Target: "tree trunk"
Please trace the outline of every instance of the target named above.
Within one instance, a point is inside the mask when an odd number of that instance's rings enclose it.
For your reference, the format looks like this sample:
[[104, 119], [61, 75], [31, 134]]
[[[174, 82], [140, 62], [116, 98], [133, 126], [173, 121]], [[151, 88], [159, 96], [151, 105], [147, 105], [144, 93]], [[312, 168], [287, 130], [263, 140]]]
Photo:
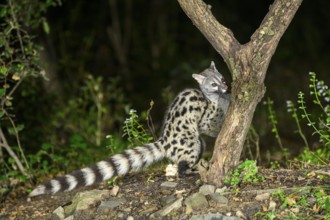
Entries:
[[208, 172], [202, 176], [203, 180], [216, 185], [221, 186], [227, 172], [237, 167], [241, 154], [246, 136], [253, 117], [254, 112], [257, 105], [263, 96], [265, 91], [264, 81], [269, 63], [283, 34], [293, 18], [300, 5], [303, 0], [275, 0], [271, 6], [268, 13], [257, 30], [252, 34], [250, 42], [242, 46], [235, 38], [233, 34], [230, 30], [219, 23], [211, 13], [211, 7], [207, 5], [201, 0], [178, 0], [181, 7], [194, 24], [208, 40], [224, 59], [229, 68], [233, 79], [231, 95], [231, 103], [225, 120], [222, 128], [217, 138], [213, 154]]

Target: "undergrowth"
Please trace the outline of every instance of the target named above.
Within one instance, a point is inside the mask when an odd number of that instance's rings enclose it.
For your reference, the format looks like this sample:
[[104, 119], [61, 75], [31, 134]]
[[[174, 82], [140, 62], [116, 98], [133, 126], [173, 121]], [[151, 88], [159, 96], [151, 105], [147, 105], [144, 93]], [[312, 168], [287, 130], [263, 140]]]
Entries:
[[[330, 90], [323, 80], [318, 80], [315, 73], [310, 73], [309, 96], [312, 100], [312, 103], [307, 103], [305, 92], [299, 92], [297, 98], [296, 102], [289, 100], [286, 102], [287, 108], [287, 112], [290, 113], [296, 128], [294, 132], [296, 134], [301, 138], [303, 144], [301, 153], [291, 161], [288, 160], [291, 152], [287, 149], [291, 146], [284, 146], [277, 124], [285, 122], [278, 122], [275, 111], [273, 109], [273, 102], [269, 97], [266, 103], [268, 110], [269, 120], [272, 127], [272, 131], [285, 159], [288, 163], [286, 164], [287, 166], [292, 162], [300, 164], [303, 168], [311, 165], [324, 166], [330, 164]], [[313, 144], [309, 143], [308, 139], [311, 139], [311, 136], [318, 136], [318, 142]], [[313, 129], [312, 130], [311, 134], [306, 132], [309, 128]]]

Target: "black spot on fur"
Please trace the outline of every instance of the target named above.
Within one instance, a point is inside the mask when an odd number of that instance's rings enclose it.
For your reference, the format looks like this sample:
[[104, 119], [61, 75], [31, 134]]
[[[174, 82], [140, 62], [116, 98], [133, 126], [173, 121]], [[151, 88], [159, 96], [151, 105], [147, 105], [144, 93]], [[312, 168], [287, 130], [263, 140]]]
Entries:
[[187, 108], [185, 107], [184, 106], [181, 112], [181, 116], [185, 115], [187, 112]]
[[166, 144], [164, 147], [165, 150], [168, 150], [170, 148], [170, 144]]
[[190, 91], [186, 91], [182, 93], [182, 96], [188, 96], [190, 93]]
[[186, 99], [183, 97], [182, 97], [179, 103], [179, 105], [182, 105], [184, 101], [185, 103]]
[[176, 105], [179, 100], [179, 97], [177, 97], [173, 102], [171, 106], [171, 108]]
[[183, 145], [185, 144], [185, 140], [184, 139], [180, 139], [180, 144]]
[[188, 99], [192, 102], [197, 101], [197, 97], [196, 96], [192, 96]]
[[172, 152], [171, 153], [172, 158], [176, 153], [177, 149], [177, 147], [174, 147]]

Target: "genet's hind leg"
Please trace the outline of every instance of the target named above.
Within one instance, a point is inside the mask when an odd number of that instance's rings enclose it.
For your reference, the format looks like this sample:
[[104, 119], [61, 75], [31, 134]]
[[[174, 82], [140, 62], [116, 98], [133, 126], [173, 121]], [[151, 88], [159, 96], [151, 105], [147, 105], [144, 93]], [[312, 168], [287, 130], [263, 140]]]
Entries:
[[185, 143], [185, 149], [182, 153], [178, 155], [178, 171], [179, 177], [182, 177], [188, 174], [187, 171], [189, 169], [194, 167], [194, 166], [200, 159], [204, 149], [204, 146], [202, 146], [204, 142], [199, 139], [195, 139], [197, 140], [190, 141]]

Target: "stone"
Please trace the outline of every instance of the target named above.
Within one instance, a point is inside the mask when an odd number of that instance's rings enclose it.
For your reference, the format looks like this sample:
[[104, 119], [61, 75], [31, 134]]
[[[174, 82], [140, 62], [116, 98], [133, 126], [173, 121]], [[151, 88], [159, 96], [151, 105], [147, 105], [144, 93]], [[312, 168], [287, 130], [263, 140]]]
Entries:
[[210, 185], [206, 184], [204, 185], [199, 188], [199, 192], [203, 194], [204, 195], [209, 195], [215, 192], [215, 187], [214, 185]]
[[269, 204], [268, 210], [271, 211], [275, 211], [276, 207], [276, 202], [272, 201], [270, 201]]
[[196, 194], [193, 194], [187, 198], [186, 199], [184, 203], [185, 203], [186, 207], [186, 214], [190, 214], [193, 210], [199, 210], [208, 207], [208, 202], [206, 198], [203, 194], [199, 193], [194, 193]]
[[221, 188], [218, 188], [214, 191], [217, 193], [223, 194], [227, 189], [227, 187], [225, 186]]
[[255, 197], [256, 200], [259, 201], [264, 201], [270, 198], [270, 193], [262, 193], [264, 194], [260, 194]]
[[111, 199], [104, 201], [102, 201], [98, 208], [98, 211], [105, 209], [112, 208], [114, 208], [127, 201], [123, 198], [111, 198]]
[[64, 220], [65, 216], [64, 209], [62, 206], [59, 206], [58, 208], [54, 210], [52, 215], [51, 218], [53, 220]]
[[242, 219], [246, 220], [247, 218], [241, 210], [239, 210], [236, 212], [236, 216], [242, 218]]
[[81, 192], [76, 194], [73, 199], [71, 204], [67, 206], [64, 207], [64, 210], [65, 216], [69, 216], [70, 215], [76, 211], [79, 211], [84, 210], [89, 208], [89, 206], [99, 201], [105, 197], [106, 196], [110, 196], [110, 191], [108, 190], [90, 190], [92, 191], [87, 191]]
[[160, 187], [165, 188], [174, 188], [179, 184], [175, 182], [173, 182], [165, 181], [167, 182], [163, 182], [160, 186]]
[[182, 207], [182, 205], [183, 197], [182, 197], [178, 199], [172, 203], [159, 210], [151, 215], [150, 218], [156, 218], [163, 217], [167, 215], [173, 211], [177, 210]]
[[74, 220], [74, 215], [71, 215], [66, 218], [63, 220]]
[[192, 220], [243, 220], [243, 219], [238, 217], [232, 216], [226, 216], [219, 213], [210, 213], [208, 214], [194, 215], [189, 219]]
[[112, 196], [117, 196], [119, 191], [119, 187], [120, 186], [116, 185], [112, 188], [111, 193]]
[[168, 195], [170, 196], [165, 196], [160, 199], [161, 204], [164, 206], [170, 203], [175, 201], [177, 198], [175, 195]]
[[221, 193], [213, 193], [211, 194], [210, 195], [211, 199], [215, 201], [216, 203], [221, 204], [227, 205], [228, 203], [228, 199], [220, 194]]

